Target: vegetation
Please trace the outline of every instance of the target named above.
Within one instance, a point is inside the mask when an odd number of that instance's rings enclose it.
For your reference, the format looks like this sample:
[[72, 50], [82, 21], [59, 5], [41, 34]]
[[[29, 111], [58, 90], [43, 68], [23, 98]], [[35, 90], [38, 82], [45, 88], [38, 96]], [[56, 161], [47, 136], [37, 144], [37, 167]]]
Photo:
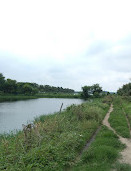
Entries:
[[114, 97], [113, 103], [114, 101], [113, 105], [114, 103], [114, 109], [110, 116], [109, 120], [111, 127], [113, 127], [116, 131], [117, 133], [123, 137], [128, 138], [130, 137], [130, 134], [128, 125], [125, 114], [124, 113], [122, 109], [121, 100], [121, 98], [119, 97], [115, 98]]
[[81, 98], [81, 96], [79, 94], [77, 95], [65, 93], [42, 93], [44, 94], [40, 93], [42, 94], [29, 95], [25, 95], [19, 94], [21, 95], [8, 94], [0, 95], [0, 102], [10, 101], [25, 100], [30, 99], [45, 98]]
[[76, 94], [64, 93], [40, 93], [42, 94], [37, 94], [34, 96], [41, 98], [81, 98], [80, 94]]
[[101, 99], [97, 99], [92, 102], [84, 103], [78, 106], [74, 105], [70, 106], [64, 111], [60, 114], [49, 115], [47, 116], [42, 116], [36, 119], [34, 125], [28, 125], [26, 128], [25, 126], [23, 131], [19, 132], [15, 135], [2, 135], [0, 138], [0, 170], [59, 170], [63, 170], [64, 168], [68, 168], [74, 165], [76, 158], [79, 154], [83, 147], [86, 143], [91, 137], [101, 123], [106, 113], [109, 108], [109, 104], [103, 103]]
[[100, 93], [102, 92], [102, 88], [98, 85], [100, 84], [95, 84], [91, 86], [86, 86], [82, 87], [82, 91], [83, 89], [81, 96], [85, 99], [86, 99], [92, 96], [96, 97], [100, 97]]
[[29, 96], [21, 95], [3, 95], [1, 96], [0, 97], [0, 102], [11, 101], [24, 100], [32, 99], [36, 99], [39, 97], [35, 96], [31, 96], [27, 95]]
[[3, 94], [19, 94], [30, 95], [34, 95], [38, 93], [63, 93], [74, 94], [74, 90], [67, 88], [57, 87], [46, 85], [39, 85], [35, 83], [23, 82], [18, 82], [15, 80], [9, 79], [5, 79], [5, 78], [1, 72], [0, 75], [0, 92], [1, 96]]
[[[88, 150], [89, 151], [86, 151], [82, 154], [81, 159], [73, 168], [72, 170], [77, 171], [81, 170], [84, 171], [88, 170], [91, 171], [109, 171], [115, 169], [115, 170], [117, 169], [123, 171], [124, 169], [123, 168], [125, 167], [127, 171], [127, 168], [131, 169], [128, 165], [124, 165], [116, 162], [119, 157], [120, 157], [119, 153], [125, 146], [122, 144], [121, 143], [116, 135], [110, 130], [108, 130], [104, 125], [101, 130], [96, 137], [95, 141], [92, 143]], [[123, 170], [121, 170], [122, 168]]]
[[125, 96], [131, 96], [131, 83], [127, 83], [129, 84], [122, 85], [124, 86], [118, 90], [117, 93], [118, 95]]
[[130, 126], [131, 128], [131, 99], [129, 98], [123, 98], [122, 101], [122, 105], [124, 109], [126, 115], [128, 119]]

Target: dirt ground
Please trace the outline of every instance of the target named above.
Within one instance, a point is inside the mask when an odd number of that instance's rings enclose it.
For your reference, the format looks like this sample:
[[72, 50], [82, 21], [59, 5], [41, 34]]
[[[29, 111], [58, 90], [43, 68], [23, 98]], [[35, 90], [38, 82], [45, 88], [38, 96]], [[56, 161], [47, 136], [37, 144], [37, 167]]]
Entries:
[[108, 121], [108, 120], [110, 116], [110, 114], [113, 110], [113, 105], [111, 105], [110, 109], [103, 121], [103, 125], [107, 126], [110, 130], [111, 130], [118, 136], [120, 141], [124, 144], [126, 144], [126, 148], [121, 152], [122, 157], [119, 161], [122, 163], [124, 163], [131, 164], [131, 139], [124, 138], [118, 135], [115, 130], [111, 127], [109, 122]]

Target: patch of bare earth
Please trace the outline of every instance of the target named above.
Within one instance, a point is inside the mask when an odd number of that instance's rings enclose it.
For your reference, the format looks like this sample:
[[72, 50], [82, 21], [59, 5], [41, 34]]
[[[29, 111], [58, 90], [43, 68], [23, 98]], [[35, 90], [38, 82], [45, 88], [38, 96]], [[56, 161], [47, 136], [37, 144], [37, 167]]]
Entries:
[[120, 141], [124, 144], [126, 145], [126, 147], [121, 153], [122, 157], [119, 161], [122, 163], [131, 164], [131, 139], [124, 138], [118, 135], [115, 130], [111, 127], [109, 122], [108, 121], [108, 120], [110, 116], [110, 114], [113, 110], [113, 105], [111, 105], [109, 112], [108, 112], [103, 121], [103, 125], [107, 126], [110, 130], [111, 130], [118, 136]]

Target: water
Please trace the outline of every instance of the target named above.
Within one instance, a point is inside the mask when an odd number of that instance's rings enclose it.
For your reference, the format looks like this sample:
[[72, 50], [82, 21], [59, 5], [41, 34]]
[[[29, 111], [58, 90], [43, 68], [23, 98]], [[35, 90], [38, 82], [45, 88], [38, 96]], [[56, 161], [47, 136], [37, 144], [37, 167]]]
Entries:
[[72, 104], [80, 104], [84, 101], [80, 99], [70, 99], [46, 98], [41, 98], [39, 99], [34, 99], [22, 101], [8, 102], [6, 102], [0, 103], [0, 134], [4, 133], [8, 133], [12, 131], [15, 132], [15, 130], [19, 130], [22, 129], [22, 124], [26, 124], [29, 123], [34, 120], [34, 118], [44, 114], [45, 115], [46, 115], [59, 111], [62, 103], [63, 103], [63, 108], [61, 109], [64, 109]]

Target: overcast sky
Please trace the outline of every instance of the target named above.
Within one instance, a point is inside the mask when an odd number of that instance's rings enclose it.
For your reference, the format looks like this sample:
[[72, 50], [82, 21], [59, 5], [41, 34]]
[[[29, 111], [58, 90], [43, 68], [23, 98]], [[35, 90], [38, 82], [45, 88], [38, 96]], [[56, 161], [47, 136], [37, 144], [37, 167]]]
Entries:
[[5, 77], [21, 81], [35, 82], [39, 84], [57, 86], [61, 86], [67, 88], [71, 88], [75, 90], [81, 90], [81, 87], [85, 85], [90, 85], [98, 83], [103, 87], [103, 90], [111, 91], [115, 91], [124, 84], [128, 83], [131, 76], [131, 0], [0, 0], [0, 72], [4, 74]]

